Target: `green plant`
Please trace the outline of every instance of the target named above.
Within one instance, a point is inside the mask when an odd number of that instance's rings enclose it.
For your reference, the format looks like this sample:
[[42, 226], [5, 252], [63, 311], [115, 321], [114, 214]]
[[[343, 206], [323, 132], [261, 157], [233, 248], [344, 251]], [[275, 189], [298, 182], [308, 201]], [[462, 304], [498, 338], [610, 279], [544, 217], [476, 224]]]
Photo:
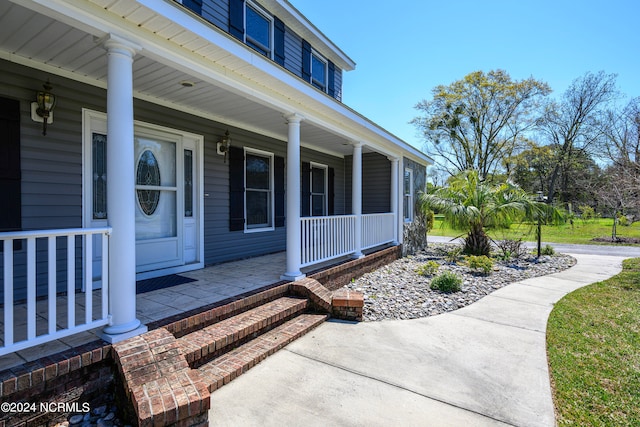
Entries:
[[464, 253], [472, 255], [489, 255], [491, 250], [490, 238], [486, 233], [485, 228], [493, 228], [498, 229], [508, 227], [514, 222], [522, 220], [533, 220], [538, 218], [551, 219], [555, 222], [559, 222], [561, 218], [560, 212], [552, 206], [535, 200], [523, 190], [517, 186], [506, 183], [494, 185], [480, 177], [477, 171], [472, 170], [463, 172], [450, 179], [448, 187], [437, 189], [431, 194], [422, 193], [419, 198], [422, 211], [433, 210], [444, 215], [444, 221], [457, 230], [462, 230], [467, 233], [464, 239]]
[[416, 269], [416, 273], [423, 276], [432, 276], [436, 274], [440, 265], [435, 261], [431, 260], [426, 263], [420, 266]]
[[581, 213], [580, 216], [582, 220], [582, 221], [586, 222], [587, 221], [593, 221], [596, 217], [595, 211], [593, 207], [586, 205], [582, 205], [578, 207]]
[[433, 279], [430, 285], [431, 289], [438, 290], [442, 292], [448, 293], [457, 292], [461, 290], [462, 278], [458, 275], [450, 271], [446, 271], [441, 274]]
[[504, 239], [495, 241], [495, 243], [500, 252], [498, 257], [503, 260], [518, 259], [526, 255], [527, 251], [525, 246], [524, 246], [521, 238], [517, 239]]
[[618, 216], [618, 224], [622, 226], [629, 226], [630, 224], [628, 220], [627, 216], [623, 215], [619, 215], [621, 216]]
[[541, 248], [541, 255], [546, 255], [551, 256], [555, 254], [555, 250], [554, 249], [551, 245], [548, 244]]
[[446, 252], [445, 257], [445, 261], [450, 264], [455, 264], [458, 260], [463, 252], [463, 248], [460, 246], [454, 246], [454, 247]]
[[494, 264], [492, 259], [484, 255], [480, 256], [472, 256], [467, 256], [467, 261], [470, 268], [474, 270], [480, 271], [485, 274], [489, 274], [493, 269]]

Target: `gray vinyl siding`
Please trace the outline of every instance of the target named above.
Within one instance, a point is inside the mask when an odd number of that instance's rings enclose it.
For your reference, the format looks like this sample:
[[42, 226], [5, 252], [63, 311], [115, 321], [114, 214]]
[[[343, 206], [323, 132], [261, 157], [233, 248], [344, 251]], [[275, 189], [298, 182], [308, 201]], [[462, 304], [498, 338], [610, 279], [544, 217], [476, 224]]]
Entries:
[[285, 34], [284, 38], [285, 46], [285, 68], [297, 76], [302, 78], [302, 39], [288, 27], [285, 27]]
[[224, 31], [229, 32], [229, 0], [203, 0], [202, 7], [202, 17], [215, 25]]
[[[386, 157], [378, 153], [363, 153], [362, 158], [362, 214], [383, 213], [391, 212], [390, 204], [391, 192], [391, 163]], [[352, 184], [352, 167], [353, 157], [349, 156], [345, 159], [346, 181], [346, 208], [348, 212], [352, 212], [351, 194]]]

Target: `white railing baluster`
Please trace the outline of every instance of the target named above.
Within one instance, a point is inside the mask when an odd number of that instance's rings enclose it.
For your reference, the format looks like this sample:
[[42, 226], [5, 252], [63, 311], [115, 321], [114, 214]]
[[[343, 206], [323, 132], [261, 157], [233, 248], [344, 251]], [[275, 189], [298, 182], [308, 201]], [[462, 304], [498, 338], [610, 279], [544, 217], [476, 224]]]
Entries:
[[71, 329], [76, 326], [75, 317], [75, 236], [70, 234], [67, 238], [67, 305], [68, 309], [67, 322], [67, 327]]
[[27, 258], [28, 262], [27, 273], [27, 339], [30, 340], [36, 338], [36, 239], [32, 237], [27, 239]]
[[85, 278], [85, 324], [91, 323], [93, 319], [93, 249], [93, 235], [83, 235], [84, 243], [84, 250], [85, 270], [84, 274]]
[[56, 259], [57, 261], [56, 252], [56, 237], [50, 236], [47, 238], [48, 242], [48, 296], [47, 294], [48, 302], [48, 333], [53, 334], [56, 332], [57, 310], [56, 311], [57, 293], [57, 284]]
[[8, 239], [4, 241], [4, 325], [4, 346], [11, 346], [13, 343], [14, 329], [13, 306], [14, 305], [13, 296], [13, 239]]
[[[108, 264], [108, 256], [110, 228], [97, 229], [71, 229], [13, 232], [0, 232], [3, 248], [4, 273], [4, 307], [3, 342], [0, 346], [0, 356], [108, 324], [109, 318], [108, 289], [109, 285]], [[26, 249], [17, 260], [20, 265], [26, 261], [26, 279], [20, 278], [20, 291], [26, 291], [26, 320], [26, 339], [15, 342], [15, 311], [16, 304], [24, 305], [24, 300], [15, 302], [16, 289], [14, 241], [26, 241]], [[58, 300], [57, 237], [66, 237], [67, 249], [67, 275], [66, 279], [67, 301], [67, 325], [58, 329]], [[46, 258], [46, 281], [47, 296], [46, 307], [47, 333], [38, 334], [37, 296], [38, 292], [38, 239], [47, 239], [46, 250], [46, 257], [41, 256], [42, 274], [44, 270], [44, 263]], [[82, 269], [85, 276], [85, 323], [76, 326], [75, 316], [78, 302], [75, 297], [76, 277], [76, 240], [78, 236], [82, 236], [84, 245]], [[98, 317], [93, 311], [93, 235], [102, 235], [102, 275], [101, 312]]]
[[109, 259], [108, 255], [109, 247], [109, 234], [104, 232], [101, 236], [102, 242], [102, 270], [101, 274], [102, 286], [102, 291], [101, 298], [102, 308], [101, 319], [108, 319], [108, 299], [109, 277], [108, 273], [109, 267]]

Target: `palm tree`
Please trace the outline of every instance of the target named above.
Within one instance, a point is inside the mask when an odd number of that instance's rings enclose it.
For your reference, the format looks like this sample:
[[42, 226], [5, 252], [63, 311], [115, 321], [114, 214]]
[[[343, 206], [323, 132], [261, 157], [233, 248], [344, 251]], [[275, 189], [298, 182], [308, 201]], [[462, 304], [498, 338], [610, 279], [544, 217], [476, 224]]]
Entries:
[[422, 193], [419, 197], [419, 202], [422, 210], [433, 210], [444, 215], [444, 221], [455, 229], [466, 231], [467, 235], [464, 239], [464, 252], [473, 255], [489, 255], [491, 247], [490, 239], [485, 231], [486, 227], [504, 228], [519, 220], [536, 220], [540, 218], [553, 218], [556, 223], [561, 217], [559, 212], [554, 208], [544, 203], [537, 201], [518, 186], [506, 183], [497, 185], [491, 185], [479, 179], [477, 171], [464, 171], [452, 178], [448, 187], [440, 188], [429, 194]]

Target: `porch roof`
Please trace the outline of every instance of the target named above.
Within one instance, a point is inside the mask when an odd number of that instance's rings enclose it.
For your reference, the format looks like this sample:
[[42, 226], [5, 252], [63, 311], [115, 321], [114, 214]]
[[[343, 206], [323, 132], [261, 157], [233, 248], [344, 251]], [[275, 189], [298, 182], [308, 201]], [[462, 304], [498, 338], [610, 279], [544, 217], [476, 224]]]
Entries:
[[[173, 1], [149, 0], [134, 2], [119, 0], [91, 0], [84, 2], [69, 0], [12, 0], [0, 4], [0, 58], [103, 88], [107, 87], [107, 56], [100, 39], [110, 34], [115, 34], [139, 45], [141, 49], [133, 60], [134, 97], [287, 142], [287, 127], [282, 115], [297, 113], [304, 117], [301, 128], [301, 145], [339, 156], [352, 154], [351, 142], [363, 142], [366, 151], [375, 151], [395, 157], [406, 156], [422, 164], [433, 163], [429, 157], [358, 113], [308, 84], [282, 67], [260, 55], [213, 25], [190, 13]], [[348, 70], [350, 60], [325, 38], [324, 45], [336, 55], [336, 61]], [[321, 38], [322, 34], [306, 20], [305, 28]], [[180, 82], [194, 82], [193, 87], [185, 87]], [[278, 1], [283, 8], [289, 3]]]

